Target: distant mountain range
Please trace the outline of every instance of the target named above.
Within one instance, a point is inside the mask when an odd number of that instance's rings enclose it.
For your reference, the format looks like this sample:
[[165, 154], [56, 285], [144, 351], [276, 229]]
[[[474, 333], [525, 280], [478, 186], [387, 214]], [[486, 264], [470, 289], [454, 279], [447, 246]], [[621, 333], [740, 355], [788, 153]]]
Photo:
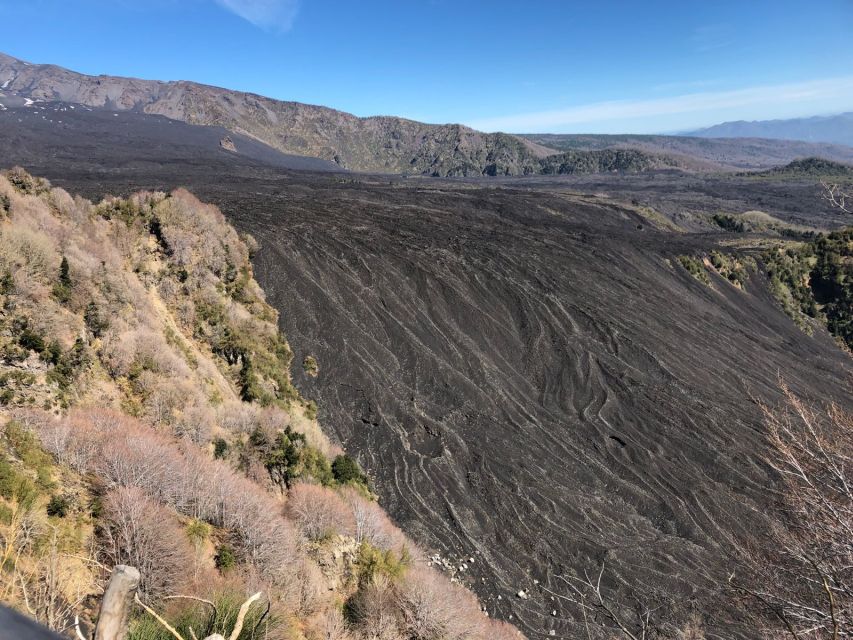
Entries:
[[516, 135], [480, 132], [458, 124], [433, 125], [391, 116], [359, 117], [329, 108], [275, 99], [186, 81], [166, 82], [109, 76], [88, 76], [53, 65], [32, 64], [0, 53], [0, 110], [10, 107], [39, 107], [39, 103], [66, 103], [113, 111], [162, 116], [193, 125], [215, 126], [242, 138], [237, 150], [248, 148], [244, 137], [262, 143], [278, 153], [323, 159], [343, 169], [370, 172], [462, 177], [651, 171], [664, 169], [701, 170], [765, 169], [810, 155], [843, 162], [853, 162], [853, 147], [773, 140], [709, 140], [684, 136], [580, 136]]
[[755, 138], [778, 139], [828, 143], [853, 146], [853, 111], [836, 115], [778, 120], [754, 121], [735, 121], [723, 123], [689, 133], [686, 135], [708, 138]]
[[717, 170], [761, 170], [785, 165], [795, 160], [810, 157], [820, 157], [838, 162], [853, 163], [853, 147], [834, 144], [755, 138], [709, 138], [688, 136], [642, 135], [554, 134], [524, 134], [523, 138], [542, 146], [565, 152], [573, 151], [613, 149], [635, 149], [657, 157], [664, 156], [681, 168]]

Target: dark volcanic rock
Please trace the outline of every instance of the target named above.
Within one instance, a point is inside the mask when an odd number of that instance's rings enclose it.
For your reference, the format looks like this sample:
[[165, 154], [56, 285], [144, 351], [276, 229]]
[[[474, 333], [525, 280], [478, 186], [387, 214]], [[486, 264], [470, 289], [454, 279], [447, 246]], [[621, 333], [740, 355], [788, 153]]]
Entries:
[[[376, 478], [383, 501], [405, 529], [451, 556], [477, 559], [463, 575], [485, 598], [489, 613], [516, 620], [529, 635], [569, 630], [562, 616], [550, 617], [555, 604], [534, 585], [534, 579], [557, 588], [556, 573], [596, 569], [605, 558], [614, 579], [679, 619], [693, 606], [711, 616], [710, 626], [730, 636], [739, 633], [728, 603], [717, 601], [717, 586], [731, 570], [730, 544], [762, 535], [774, 477], [760, 459], [766, 447], [758, 409], [750, 398], [776, 399], [779, 371], [800, 392], [819, 399], [841, 391], [847, 357], [824, 335], [808, 338], [774, 304], [756, 273], [743, 293], [717, 277], [709, 288], [675, 265], [674, 256], [709, 246], [708, 237], [680, 237], [654, 231], [635, 214], [596, 199], [508, 190], [444, 188], [292, 188], [267, 215], [235, 213], [237, 224], [261, 240], [256, 270], [298, 355], [316, 354], [323, 370], [317, 379], [299, 378], [300, 387], [319, 400], [322, 418]], [[512, 596], [529, 587], [528, 600]]]
[[121, 112], [87, 108], [81, 105], [59, 102], [14, 106], [8, 99], [0, 98], [0, 102], [7, 101], [6, 109], [0, 111], [0, 146], [9, 162], [36, 167], [55, 167], [61, 164], [73, 170], [106, 168], [113, 173], [124, 170], [140, 173], [151, 172], [169, 166], [168, 172], [203, 167], [205, 171], [245, 168], [271, 168], [316, 171], [343, 171], [335, 164], [316, 158], [284, 154], [250, 137], [234, 134], [220, 127], [190, 125], [161, 116], [134, 112]]

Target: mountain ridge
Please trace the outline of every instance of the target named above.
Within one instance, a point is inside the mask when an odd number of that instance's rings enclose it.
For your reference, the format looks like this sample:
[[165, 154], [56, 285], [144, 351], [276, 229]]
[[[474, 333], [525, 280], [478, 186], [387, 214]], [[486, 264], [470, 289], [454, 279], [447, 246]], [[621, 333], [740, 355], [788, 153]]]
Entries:
[[2, 54], [0, 58], [0, 86], [35, 100], [52, 101], [56, 100], [118, 110], [137, 110], [194, 124], [217, 125], [257, 139], [284, 153], [314, 156], [333, 161], [343, 168], [363, 171], [428, 173], [438, 175], [480, 175], [486, 166], [493, 166], [492, 172], [506, 174], [533, 173], [537, 160], [551, 151], [517, 137], [501, 133], [485, 134], [457, 124], [431, 125], [391, 116], [374, 116], [362, 118], [327, 107], [275, 100], [256, 94], [240, 92], [184, 80], [166, 82], [109, 76], [88, 76], [54, 65], [33, 64]]
[[687, 136], [710, 138], [741, 138], [745, 137], [756, 138], [794, 140], [849, 145], [853, 145], [853, 111], [836, 114], [784, 119], [760, 120], [749, 121], [745, 120], [729, 121], [686, 133]]
[[[78, 73], [54, 64], [32, 64], [0, 52], [0, 100], [12, 95], [32, 102], [63, 102], [110, 110], [162, 116], [189, 124], [218, 127], [254, 139], [280, 153], [327, 160], [341, 168], [363, 172], [428, 175], [442, 177], [502, 176], [577, 173], [590, 170], [631, 172], [670, 169], [709, 171], [765, 169], [804, 157], [819, 156], [836, 161], [853, 162], [853, 148], [834, 145], [781, 142], [772, 140], [751, 140], [743, 150], [741, 139], [710, 143], [691, 136], [517, 135], [499, 132], [484, 133], [460, 124], [429, 124], [394, 116], [383, 115], [360, 117], [329, 107], [290, 101], [281, 101], [250, 92], [242, 92], [186, 80], [164, 81]], [[615, 149], [641, 151], [650, 157], [624, 166], [598, 162], [595, 154], [584, 157], [575, 156], [572, 165], [559, 155]]]

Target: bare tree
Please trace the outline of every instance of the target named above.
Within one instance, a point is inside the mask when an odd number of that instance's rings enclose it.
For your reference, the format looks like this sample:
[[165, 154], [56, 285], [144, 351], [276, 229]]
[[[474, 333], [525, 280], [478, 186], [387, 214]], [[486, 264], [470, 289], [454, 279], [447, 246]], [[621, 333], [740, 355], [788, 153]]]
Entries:
[[140, 591], [147, 595], [163, 595], [178, 588], [185, 579], [175, 567], [188, 567], [192, 565], [193, 552], [184, 533], [177, 524], [169, 511], [151, 500], [138, 487], [123, 487], [109, 492], [104, 501], [104, 518], [103, 535], [107, 555], [112, 564], [129, 564], [138, 568], [143, 576]]
[[824, 191], [821, 197], [835, 207], [846, 213], [853, 213], [853, 188], [836, 183], [831, 183], [820, 181]]
[[367, 639], [374, 640], [395, 640], [401, 637], [397, 616], [396, 595], [393, 585], [389, 579], [380, 574], [374, 577], [369, 584], [360, 590], [353, 599], [352, 606], [352, 612], [358, 626]]
[[[564, 589], [557, 591], [543, 586], [543, 590], [559, 600], [570, 603], [578, 607], [581, 612], [587, 638], [593, 638], [590, 624], [599, 624], [601, 620], [608, 626], [614, 627], [629, 640], [645, 640], [653, 636], [656, 630], [653, 617], [656, 610], [651, 608], [639, 598], [635, 598], [631, 606], [618, 602], [616, 598], [607, 596], [602, 587], [602, 580], [605, 570], [604, 562], [597, 574], [591, 574], [585, 571], [582, 577], [567, 575], [559, 575], [555, 577], [561, 584]], [[626, 609], [632, 613], [625, 613]]]
[[472, 594], [458, 585], [448, 584], [446, 577], [426, 567], [416, 566], [409, 570], [397, 588], [398, 606], [405, 636], [417, 640], [428, 640], [432, 638], [443, 638], [447, 640], [461, 640], [465, 638], [475, 637], [488, 619], [479, 610], [479, 606]]
[[763, 408], [773, 452], [769, 462], [781, 477], [783, 508], [787, 526], [778, 528], [765, 552], [752, 559], [752, 576], [733, 575], [730, 582], [737, 591], [757, 603], [787, 634], [796, 639], [830, 638], [836, 640], [853, 637], [853, 415], [835, 405], [820, 410], [808, 405], [783, 385], [784, 403], [779, 409]]
[[316, 485], [301, 483], [295, 485], [290, 491], [287, 506], [287, 514], [291, 516], [305, 537], [313, 541], [318, 541], [333, 535], [348, 535], [354, 528], [354, 519], [348, 507], [335, 491]]
[[29, 572], [21, 570], [18, 574], [24, 604], [30, 614], [50, 629], [60, 631], [67, 629], [73, 619], [74, 613], [90, 592], [93, 586], [89, 581], [80, 579], [81, 573], [78, 560], [60, 552], [60, 542], [57, 527], [49, 524], [50, 533], [41, 557], [31, 567]]
[[349, 630], [343, 615], [336, 607], [328, 611], [324, 614], [315, 628], [315, 633], [319, 640], [352, 640], [352, 635]]

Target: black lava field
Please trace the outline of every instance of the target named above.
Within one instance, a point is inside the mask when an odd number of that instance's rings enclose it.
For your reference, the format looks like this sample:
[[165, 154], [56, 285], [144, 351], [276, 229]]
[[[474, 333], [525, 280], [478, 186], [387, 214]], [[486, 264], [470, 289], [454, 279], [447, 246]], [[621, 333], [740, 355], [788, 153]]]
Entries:
[[[576, 630], [566, 611], [540, 587], [559, 589], [561, 573], [605, 570], [605, 585], [661, 607], [662, 616], [678, 621], [701, 611], [711, 637], [756, 637], [737, 620], [721, 586], [735, 567], [731, 547], [760, 540], [773, 515], [775, 475], [761, 460], [767, 448], [758, 401], [777, 402], [780, 376], [805, 398], [853, 403], [845, 391], [851, 361], [825, 333], [804, 334], [770, 296], [760, 264], [742, 291], [714, 274], [708, 287], [679, 266], [676, 257], [716, 249], [761, 255], [749, 242], [732, 247], [730, 235], [700, 222], [707, 213], [760, 209], [781, 220], [831, 229], [842, 221], [822, 206], [814, 183], [675, 174], [499, 181], [444, 181], [335, 173], [303, 173], [258, 157], [228, 155], [218, 148], [219, 132], [195, 146], [165, 141], [147, 162], [133, 163], [134, 146], [146, 144], [145, 124], [124, 130], [125, 145], [114, 144], [110, 135], [87, 141], [73, 133], [51, 135], [19, 132], [26, 149], [0, 126], [0, 157], [90, 198], [148, 188], [186, 187], [220, 206], [235, 225], [257, 237], [256, 276], [281, 315], [281, 325], [296, 354], [294, 378], [301, 390], [319, 403], [321, 422], [371, 474], [383, 505], [412, 537], [462, 570], [457, 577], [477, 591], [490, 615], [511, 619], [531, 638]], [[318, 378], [304, 376], [298, 363], [309, 353], [319, 360]], [[661, 217], [651, 219], [643, 207], [652, 207]], [[681, 231], [666, 228], [675, 219]]]

